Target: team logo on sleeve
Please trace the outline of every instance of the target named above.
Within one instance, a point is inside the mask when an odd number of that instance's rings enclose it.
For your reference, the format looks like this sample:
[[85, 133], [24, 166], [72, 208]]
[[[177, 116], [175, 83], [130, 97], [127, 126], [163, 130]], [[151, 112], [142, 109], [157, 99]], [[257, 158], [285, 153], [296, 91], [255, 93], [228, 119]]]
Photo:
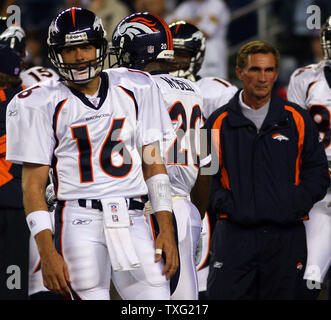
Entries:
[[288, 141], [289, 139], [289, 138], [279, 133], [276, 133], [272, 135], [272, 139], [274, 139], [280, 141]]

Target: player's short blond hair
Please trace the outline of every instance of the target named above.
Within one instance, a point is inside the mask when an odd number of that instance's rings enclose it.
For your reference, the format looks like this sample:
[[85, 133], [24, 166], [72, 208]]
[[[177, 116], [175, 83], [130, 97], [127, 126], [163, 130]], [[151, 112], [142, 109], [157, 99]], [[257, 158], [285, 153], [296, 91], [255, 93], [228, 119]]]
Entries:
[[261, 41], [251, 41], [253, 42], [249, 42], [241, 47], [238, 52], [236, 62], [237, 66], [241, 69], [244, 69], [247, 63], [248, 57], [250, 54], [265, 53], [263, 54], [271, 53], [274, 55], [276, 62], [276, 68], [279, 69], [280, 59], [280, 54], [277, 48], [268, 43]]

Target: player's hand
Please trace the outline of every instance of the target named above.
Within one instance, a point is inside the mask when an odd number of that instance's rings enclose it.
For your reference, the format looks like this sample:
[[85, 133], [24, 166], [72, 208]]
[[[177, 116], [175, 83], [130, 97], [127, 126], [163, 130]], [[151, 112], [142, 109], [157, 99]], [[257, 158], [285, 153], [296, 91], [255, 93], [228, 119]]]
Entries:
[[[164, 269], [162, 274], [166, 275], [166, 279], [169, 280], [175, 273], [178, 267], [178, 252], [176, 243], [174, 237], [173, 233], [161, 232], [160, 232], [156, 240], [156, 249], [161, 249], [163, 253], [164, 252], [166, 260], [165, 263]], [[160, 261], [162, 257], [162, 253], [156, 253], [155, 256], [155, 260], [156, 262]]]
[[63, 295], [66, 299], [70, 298], [70, 291], [68, 285], [70, 282], [68, 268], [62, 256], [58, 254], [55, 250], [48, 253], [42, 257], [41, 262], [41, 266], [43, 278], [44, 286], [48, 289], [58, 294]]
[[[168, 281], [175, 273], [178, 267], [179, 262], [178, 257], [178, 251], [175, 239], [174, 230], [173, 228], [171, 214], [167, 213], [161, 214], [163, 213], [157, 213], [158, 217], [157, 216], [160, 231], [156, 239], [156, 244], [155, 242], [156, 249], [160, 249], [163, 251], [155, 254], [155, 261], [157, 262], [161, 260], [162, 256], [162, 252], [166, 255], [165, 256], [165, 265], [163, 270], [163, 274], [166, 275]], [[160, 223], [160, 214], [165, 218], [171, 218], [170, 223]]]

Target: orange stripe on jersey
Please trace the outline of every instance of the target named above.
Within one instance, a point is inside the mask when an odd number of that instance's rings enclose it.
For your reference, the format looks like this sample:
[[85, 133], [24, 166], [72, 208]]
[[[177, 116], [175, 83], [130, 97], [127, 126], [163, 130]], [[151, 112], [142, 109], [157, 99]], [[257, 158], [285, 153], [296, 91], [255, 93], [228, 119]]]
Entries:
[[222, 186], [226, 189], [229, 189], [230, 187], [229, 181], [228, 174], [226, 170], [223, 165], [222, 154], [221, 144], [220, 133], [224, 118], [228, 115], [228, 112], [224, 112], [216, 119], [213, 125], [212, 130], [212, 141], [217, 154], [219, 158], [219, 165], [221, 169], [221, 172], [220, 177]]
[[[58, 118], [61, 110], [65, 103], [67, 102], [68, 98], [66, 98], [62, 103], [58, 109], [56, 114], [55, 116], [54, 133], [55, 136], [57, 141], [59, 141], [58, 137], [57, 136], [57, 132], [56, 134], [57, 128]], [[59, 181], [58, 177], [58, 173], [55, 165], [55, 169], [54, 172], [56, 176], [57, 181]], [[57, 199], [58, 197], [58, 189], [60, 188], [57, 188], [56, 193]]]
[[149, 78], [150, 76], [145, 72], [138, 70], [131, 69], [127, 69], [129, 72], [138, 73], [142, 74]]
[[70, 283], [68, 283], [68, 285], [71, 295], [71, 299], [68, 298], [70, 297], [66, 297], [65, 300], [83, 300], [78, 294], [72, 287]]
[[301, 114], [292, 107], [288, 106], [285, 106], [285, 109], [291, 112], [295, 121], [299, 136], [298, 143], [298, 153], [296, 161], [296, 166], [295, 181], [296, 185], [299, 185], [300, 181], [300, 169], [302, 160], [301, 157], [305, 135], [305, 125], [304, 120]]
[[130, 97], [134, 103], [136, 115], [136, 120], [138, 117], [138, 106], [136, 100], [135, 100], [133, 92], [132, 92], [129, 90], [119, 85], [118, 87], [122, 89], [126, 94], [126, 95]]
[[73, 26], [76, 27], [75, 13], [75, 9], [73, 8], [71, 8], [71, 13], [73, 22]]
[[155, 243], [156, 240], [156, 234], [154, 225], [153, 220], [151, 215], [148, 216], [148, 217], [150, 224], [151, 229], [153, 238]]
[[225, 87], [229, 87], [229, 85], [225, 82], [219, 79], [215, 78], [213, 78], [213, 80], [218, 82], [225, 86]]
[[57, 112], [56, 117], [56, 125], [58, 122], [58, 117], [60, 113], [62, 108], [67, 101], [68, 99], [67, 97], [62, 103]]
[[0, 101], [3, 102], [7, 100], [7, 98], [4, 90], [2, 88], [0, 91]]
[[313, 85], [317, 83], [319, 81], [315, 81], [311, 83], [308, 85], [308, 87], [306, 93], [306, 100], [308, 98], [309, 92]]
[[64, 203], [60, 213], [61, 228], [60, 231], [60, 253], [62, 257], [63, 255], [63, 251], [64, 253], [63, 247], [64, 249], [63, 244], [63, 226], [64, 222], [63, 220], [64, 210], [66, 205], [66, 201], [64, 201]]
[[39, 270], [40, 270], [41, 265], [41, 261], [40, 258], [37, 265], [32, 273], [33, 274], [37, 272]]
[[211, 228], [209, 216], [208, 212], [206, 210], [205, 215], [206, 220], [207, 218], [207, 223], [209, 231], [208, 244], [208, 249], [205, 256], [203, 261], [200, 266], [197, 270], [198, 271], [202, 269], [206, 264], [207, 261], [209, 257], [210, 248], [211, 244]]

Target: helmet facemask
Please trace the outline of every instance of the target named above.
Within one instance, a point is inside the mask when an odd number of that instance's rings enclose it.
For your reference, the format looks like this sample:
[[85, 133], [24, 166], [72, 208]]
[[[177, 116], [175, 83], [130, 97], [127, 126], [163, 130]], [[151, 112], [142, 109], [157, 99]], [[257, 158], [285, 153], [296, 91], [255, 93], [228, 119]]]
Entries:
[[203, 45], [200, 50], [197, 51], [191, 50], [184, 45], [178, 43], [182, 39], [174, 39], [175, 61], [178, 54], [183, 55], [186, 53], [186, 57], [189, 53], [190, 58], [185, 58], [188, 60], [184, 62], [178, 62], [176, 61], [170, 62], [171, 67], [170, 74], [179, 77], [188, 79], [192, 81], [196, 81], [197, 74], [201, 67], [204, 58], [205, 46]]
[[[64, 63], [61, 53], [61, 48], [55, 48], [50, 45], [49, 52], [49, 56], [53, 64], [56, 68], [61, 76], [65, 80], [77, 83], [87, 83], [98, 76], [103, 69], [105, 59], [107, 56], [107, 43], [108, 42], [104, 41], [100, 44], [94, 44], [93, 42], [89, 42], [96, 47], [96, 58], [85, 62], [73, 63]], [[84, 68], [80, 67], [83, 65], [87, 66]]]
[[[115, 44], [114, 39], [113, 37], [112, 45], [110, 45], [109, 52], [109, 64], [110, 68], [117, 67], [122, 67], [133, 68], [132, 63], [130, 63], [130, 55], [128, 52], [124, 52], [123, 46], [125, 39], [124, 37], [120, 37], [120, 39], [119, 44]], [[111, 56], [115, 56], [115, 61], [112, 65], [110, 61]]]
[[184, 78], [188, 78], [192, 75], [193, 71], [193, 65], [192, 60], [194, 60], [193, 52], [184, 48], [180, 48], [180, 49], [175, 47], [175, 57], [174, 61], [169, 62], [169, 70], [170, 74], [175, 75], [173, 76]]
[[[108, 53], [108, 43], [106, 37], [106, 32], [103, 27], [101, 19], [89, 10], [76, 7], [72, 7], [61, 12], [52, 22], [48, 30], [48, 37], [47, 42], [49, 50], [49, 58], [59, 74], [65, 80], [77, 83], [88, 83], [99, 75], [103, 68], [105, 59]], [[63, 48], [84, 44], [93, 45], [96, 49], [96, 58], [85, 62], [73, 63], [64, 63], [62, 53]]]
[[[172, 33], [173, 39], [173, 46], [175, 50], [175, 60], [172, 67], [176, 69], [171, 71], [170, 73], [176, 76], [189, 79], [189, 80], [196, 81], [197, 77], [197, 74], [201, 68], [203, 61], [206, 47], [205, 43], [206, 39], [203, 34], [198, 28], [191, 24], [184, 21], [179, 21], [170, 25], [170, 29]], [[181, 59], [181, 56], [186, 59], [185, 63], [178, 63], [177, 59]]]
[[323, 54], [323, 59], [326, 60], [331, 60], [331, 25], [328, 25], [323, 27], [321, 33], [321, 37], [320, 42], [321, 40], [321, 46]]

